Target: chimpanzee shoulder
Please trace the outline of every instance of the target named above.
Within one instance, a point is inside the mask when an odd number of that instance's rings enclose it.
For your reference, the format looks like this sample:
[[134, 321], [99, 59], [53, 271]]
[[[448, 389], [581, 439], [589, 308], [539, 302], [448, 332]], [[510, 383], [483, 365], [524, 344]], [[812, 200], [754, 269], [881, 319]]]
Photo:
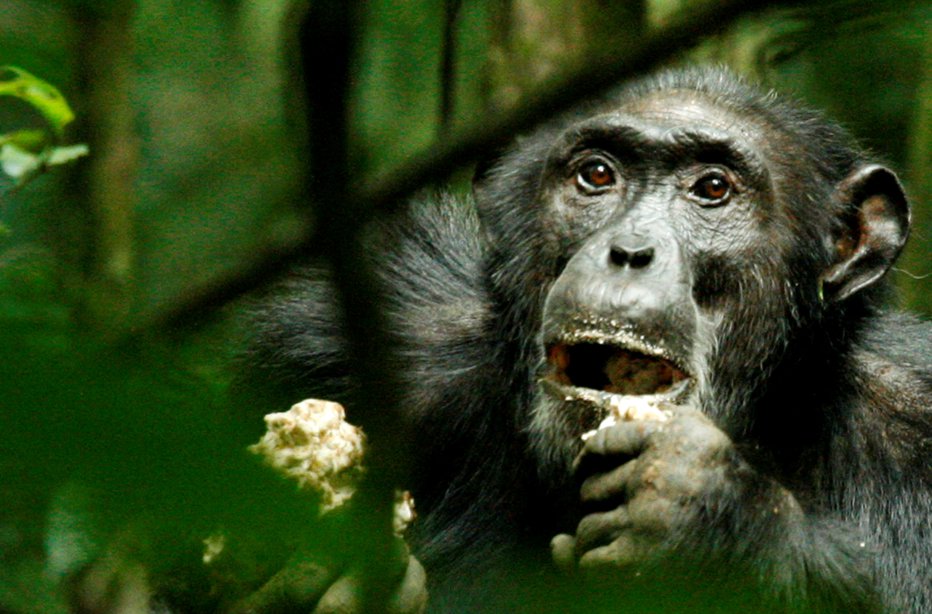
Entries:
[[[431, 194], [414, 199], [403, 213], [378, 222], [366, 230], [365, 246], [368, 260], [379, 278], [382, 301], [394, 340], [399, 344], [391, 354], [406, 367], [401, 371], [406, 384], [425, 391], [447, 388], [452, 373], [472, 373], [488, 354], [483, 331], [490, 316], [482, 275], [483, 243], [473, 207], [469, 201], [459, 202], [448, 194]], [[259, 298], [248, 313], [250, 343], [241, 359], [239, 389], [255, 388], [265, 394], [283, 390], [290, 400], [316, 396], [346, 402], [351, 385], [342, 315], [330, 272], [323, 262], [300, 266], [268, 295]]]
[[932, 354], [932, 325], [911, 314], [889, 311], [877, 316], [867, 328], [858, 349], [853, 354], [851, 363], [855, 389], [862, 402], [862, 419], [865, 431], [877, 437], [875, 457], [882, 456], [879, 451], [886, 449], [899, 470], [917, 475], [932, 488], [932, 466], [929, 462], [929, 455], [932, 451]]
[[880, 313], [864, 333], [863, 346], [867, 351], [883, 357], [892, 363], [900, 366], [928, 387], [932, 385], [932, 328], [928, 321], [914, 314], [887, 309]]

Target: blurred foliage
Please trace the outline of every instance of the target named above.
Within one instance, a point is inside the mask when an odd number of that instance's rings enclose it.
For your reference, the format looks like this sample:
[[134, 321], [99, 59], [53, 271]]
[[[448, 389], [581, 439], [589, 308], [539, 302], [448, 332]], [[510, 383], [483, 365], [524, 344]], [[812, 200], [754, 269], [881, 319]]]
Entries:
[[[238, 338], [237, 305], [182, 328], [126, 337], [129, 331], [195, 292], [234, 275], [255, 258], [292, 242], [314, 222], [301, 195], [305, 163], [294, 51], [289, 46], [287, 0], [140, 0], [134, 3], [67, 0], [5, 0], [0, 28], [0, 64], [17, 65], [57, 87], [74, 106], [76, 138], [95, 154], [13, 191], [13, 178], [0, 179], [0, 222], [11, 231], [0, 240], [0, 501], [0, 611], [64, 612], [68, 602], [101, 600], [87, 586], [121, 586], [127, 604], [176, 568], [190, 568], [188, 585], [167, 579], [168, 590], [202, 611], [217, 606], [218, 577], [200, 563], [203, 539], [220, 529], [245, 543], [234, 595], [251, 589], [281, 562], [295, 543], [334, 537], [314, 521], [316, 504], [273, 476], [242, 450], [258, 429], [258, 416], [233, 415], [226, 368]], [[807, 10], [765, 12], [713, 37], [680, 61], [720, 62], [825, 109], [900, 170], [914, 201], [916, 228], [897, 276], [910, 307], [932, 314], [928, 275], [932, 225], [929, 207], [931, 7], [928, 2], [822, 2]], [[439, 137], [444, 4], [427, 0], [367, 2], [352, 104], [352, 154], [359, 182], [399, 166]], [[544, 39], [534, 36], [570, 13], [582, 29], [593, 27], [580, 2], [463, 1], [455, 27], [452, 125], [463, 130], [513, 94], [505, 89], [525, 80], [528, 58], [517, 58]], [[0, 134], [48, 130], [48, 120], [63, 127], [65, 116], [9, 96], [0, 96]], [[656, 27], [690, 0], [621, 3], [644, 14], [637, 27]], [[501, 27], [502, 6], [542, 19], [518, 24], [522, 44], [509, 46]], [[585, 49], [564, 55], [585, 62]], [[608, 31], [614, 21], [594, 21]]]
[[67, 102], [55, 87], [21, 69], [12, 66], [0, 67], [0, 73], [4, 73], [0, 79], [0, 96], [12, 96], [25, 101], [42, 114], [56, 136], [61, 137], [66, 126], [74, 120], [74, 114]]
[[65, 127], [73, 121], [74, 114], [67, 102], [55, 87], [19, 68], [9, 66], [0, 68], [0, 97], [11, 96], [26, 102], [43, 116], [47, 124], [47, 130], [19, 130], [0, 135], [0, 170], [16, 181], [17, 186], [22, 186], [30, 179], [50, 166], [56, 166], [70, 162], [87, 154], [87, 145], [59, 145], [59, 141], [63, 138]]

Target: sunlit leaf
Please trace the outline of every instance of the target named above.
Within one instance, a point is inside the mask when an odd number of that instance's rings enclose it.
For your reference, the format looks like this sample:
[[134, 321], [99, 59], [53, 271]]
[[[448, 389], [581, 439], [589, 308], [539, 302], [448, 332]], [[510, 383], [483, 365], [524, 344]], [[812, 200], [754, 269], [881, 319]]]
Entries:
[[0, 96], [11, 96], [21, 99], [34, 107], [48, 122], [56, 136], [61, 137], [65, 128], [74, 118], [74, 114], [67, 102], [58, 90], [50, 84], [19, 68], [11, 66], [0, 67]]
[[0, 168], [7, 175], [15, 180], [20, 184], [39, 171], [43, 165], [42, 156], [22, 149], [13, 144], [8, 143], [0, 147]]
[[52, 148], [48, 151], [45, 163], [50, 166], [65, 164], [81, 157], [88, 155], [89, 149], [86, 144], [74, 144], [76, 145], [62, 146]]

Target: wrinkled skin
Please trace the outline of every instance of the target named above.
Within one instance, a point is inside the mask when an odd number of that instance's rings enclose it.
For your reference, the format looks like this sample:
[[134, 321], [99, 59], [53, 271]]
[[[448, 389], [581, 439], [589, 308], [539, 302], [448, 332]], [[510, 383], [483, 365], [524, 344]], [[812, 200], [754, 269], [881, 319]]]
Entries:
[[[385, 290], [385, 309], [397, 352], [390, 367], [404, 379], [403, 406], [415, 432], [412, 489], [422, 515], [411, 533], [413, 551], [425, 564], [435, 611], [565, 610], [580, 602], [609, 609], [644, 608], [637, 596], [648, 595], [656, 611], [749, 608], [763, 611], [924, 612], [932, 608], [928, 519], [932, 513], [932, 477], [927, 456], [932, 432], [932, 327], [885, 307], [885, 276], [909, 234], [909, 206], [894, 173], [870, 160], [842, 131], [811, 112], [766, 96], [720, 72], [686, 72], [649, 79], [538, 129], [478, 171], [472, 201], [420, 200], [403, 216], [375, 229], [369, 251]], [[316, 270], [290, 284], [289, 295], [262, 312], [243, 387], [252, 393], [273, 383], [274, 409], [308, 396], [345, 401], [354, 384], [328, 277]], [[634, 393], [669, 412], [669, 420], [621, 420], [584, 441], [582, 436]], [[547, 546], [564, 582], [548, 573]], [[553, 605], [541, 605], [533, 596], [548, 593]]]
[[[700, 412], [687, 407], [676, 409], [672, 420], [666, 423], [651, 421], [626, 422], [599, 431], [586, 442], [577, 462], [577, 472], [587, 475], [580, 488], [581, 501], [594, 509], [601, 509], [583, 517], [574, 536], [559, 535], [553, 541], [554, 560], [563, 568], [571, 569], [575, 560], [582, 569], [609, 566], [621, 568], [633, 567], [660, 556], [669, 545], [670, 536], [682, 531], [683, 525], [696, 525], [708, 530], [708, 517], [697, 501], [707, 505], [730, 496], [730, 481], [760, 479], [740, 458], [728, 437]], [[786, 515], [796, 522], [801, 512], [791, 493], [765, 478], [763, 484], [754, 485], [754, 497], [741, 512], [752, 515]], [[716, 539], [727, 540], [729, 535], [717, 535]], [[593, 467], [591, 474], [583, 469], [586, 465]]]

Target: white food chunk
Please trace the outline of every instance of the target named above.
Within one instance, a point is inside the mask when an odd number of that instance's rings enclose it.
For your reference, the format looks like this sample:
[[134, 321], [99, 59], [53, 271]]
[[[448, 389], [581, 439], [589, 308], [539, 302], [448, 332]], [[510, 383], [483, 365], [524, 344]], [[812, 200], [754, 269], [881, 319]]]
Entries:
[[620, 422], [645, 420], [666, 421], [670, 418], [670, 412], [659, 407], [661, 402], [649, 396], [624, 396], [616, 395], [611, 398], [609, 404], [609, 414], [599, 425], [597, 429], [588, 431], [581, 436], [584, 441], [593, 436], [598, 430], [612, 426]]

